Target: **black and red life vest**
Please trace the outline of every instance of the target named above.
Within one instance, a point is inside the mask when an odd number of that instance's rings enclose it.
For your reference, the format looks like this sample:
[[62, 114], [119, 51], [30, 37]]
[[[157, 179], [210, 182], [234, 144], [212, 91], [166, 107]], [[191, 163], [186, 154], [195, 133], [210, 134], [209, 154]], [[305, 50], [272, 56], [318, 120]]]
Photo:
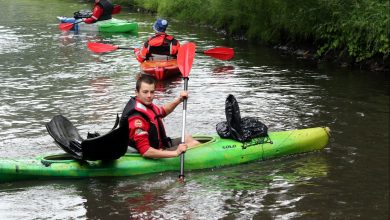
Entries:
[[[156, 149], [163, 148], [170, 148], [170, 138], [166, 136], [165, 129], [162, 122], [161, 115], [156, 113], [160, 111], [157, 106], [153, 104], [148, 107], [144, 105], [135, 99], [133, 96], [126, 105], [123, 111], [120, 122], [122, 127], [123, 126], [129, 127], [128, 119], [134, 116], [141, 116], [149, 123], [150, 127], [148, 131], [148, 135], [150, 146]], [[136, 148], [135, 144], [131, 139], [129, 142], [129, 146]]]
[[147, 42], [145, 42], [144, 47], [148, 49], [147, 59], [154, 54], [172, 56], [170, 57], [176, 58], [176, 57], [178, 50], [178, 41], [172, 36], [165, 33], [159, 33], [149, 38]]
[[114, 6], [110, 1], [106, 0], [100, 0], [99, 3], [97, 3], [103, 10], [103, 14], [99, 17], [98, 21], [107, 20], [112, 18], [112, 11], [114, 7]]

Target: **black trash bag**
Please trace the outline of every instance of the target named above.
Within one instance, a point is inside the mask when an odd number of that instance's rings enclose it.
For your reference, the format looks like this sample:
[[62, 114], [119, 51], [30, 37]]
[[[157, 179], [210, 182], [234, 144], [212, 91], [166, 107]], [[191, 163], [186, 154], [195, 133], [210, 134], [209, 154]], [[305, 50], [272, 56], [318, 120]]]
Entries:
[[66, 152], [76, 159], [81, 160], [115, 160], [122, 156], [126, 153], [128, 144], [128, 127], [117, 127], [119, 120], [118, 115], [114, 128], [104, 135], [92, 134], [96, 137], [91, 137], [91, 135], [86, 139], [81, 138], [76, 127], [65, 117], [61, 115], [56, 115], [50, 122], [46, 124], [47, 131], [53, 138], [56, 144]]
[[241, 122], [240, 124], [240, 128], [242, 131], [242, 133], [238, 133], [236, 128], [230, 128], [227, 122], [226, 121], [222, 122], [220, 122], [216, 125], [216, 129], [219, 136], [223, 138], [229, 138], [237, 140], [241, 142], [245, 142], [250, 140], [254, 138], [263, 137], [268, 137], [268, 130], [267, 126], [257, 119], [252, 117], [243, 117]]
[[74, 12], [74, 18], [77, 19], [87, 18], [91, 17], [93, 13], [91, 12], [93, 11], [87, 10], [79, 10], [81, 11]]
[[252, 117], [245, 117], [241, 118], [239, 107], [238, 103], [234, 96], [230, 94], [227, 98], [225, 104], [225, 111], [227, 122], [221, 122], [216, 125], [216, 129], [219, 136], [223, 138], [229, 138], [237, 140], [241, 142], [246, 142], [251, 140], [251, 139], [263, 137], [268, 137], [268, 127], [256, 118]]
[[237, 101], [233, 95], [229, 94], [225, 102], [225, 113], [229, 132], [231, 137], [236, 140], [243, 141], [243, 132], [241, 124], [241, 118], [239, 106]]
[[228, 127], [228, 125], [226, 121], [221, 122], [217, 123], [216, 128], [217, 133], [220, 137], [225, 138], [230, 138], [230, 131]]
[[268, 127], [256, 118], [250, 117], [243, 117], [241, 123], [242, 130], [243, 132], [242, 139], [246, 141], [257, 137], [264, 137], [268, 136]]

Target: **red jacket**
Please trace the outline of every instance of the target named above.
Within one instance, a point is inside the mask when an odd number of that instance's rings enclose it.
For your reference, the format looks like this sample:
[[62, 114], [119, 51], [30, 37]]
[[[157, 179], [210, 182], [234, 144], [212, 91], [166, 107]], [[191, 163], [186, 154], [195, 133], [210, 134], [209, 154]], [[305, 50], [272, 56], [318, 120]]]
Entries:
[[131, 98], [127, 104], [122, 114], [121, 123], [126, 123], [122, 126], [128, 126], [129, 130], [129, 145], [133, 147], [137, 148], [140, 153], [143, 154], [151, 147], [158, 149], [162, 149], [168, 147], [166, 142], [170, 140], [166, 136], [165, 129], [161, 119], [165, 117], [166, 113], [164, 109], [152, 103], [150, 106], [145, 105], [135, 98]]
[[173, 58], [176, 58], [176, 56], [180, 47], [180, 43], [172, 36], [165, 33], [157, 33], [146, 41], [141, 49], [136, 48], [134, 51], [137, 59], [140, 62], [144, 62], [142, 61], [152, 59], [153, 55], [153, 54], [164, 55], [169, 56]]
[[92, 11], [92, 16], [88, 18], [84, 19], [84, 22], [88, 24], [95, 23], [96, 21], [105, 20], [111, 19], [112, 17], [113, 4], [110, 1], [106, 0], [100, 0], [100, 2], [99, 3], [95, 3], [94, 7]]

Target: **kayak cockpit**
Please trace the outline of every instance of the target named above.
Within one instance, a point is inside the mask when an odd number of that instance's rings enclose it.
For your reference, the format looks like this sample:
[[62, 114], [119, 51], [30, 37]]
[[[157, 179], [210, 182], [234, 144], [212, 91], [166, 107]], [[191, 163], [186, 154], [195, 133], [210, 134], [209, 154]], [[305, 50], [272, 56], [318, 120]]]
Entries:
[[203, 146], [206, 144], [207, 144], [211, 143], [216, 142], [217, 136], [205, 135], [195, 135], [192, 137], [201, 143], [202, 144], [189, 148], [190, 149], [191, 149]]
[[201, 143], [202, 144], [210, 142], [215, 142], [216, 140], [216, 136], [206, 135], [197, 135], [193, 137], [195, 138], [193, 139], [195, 139]]

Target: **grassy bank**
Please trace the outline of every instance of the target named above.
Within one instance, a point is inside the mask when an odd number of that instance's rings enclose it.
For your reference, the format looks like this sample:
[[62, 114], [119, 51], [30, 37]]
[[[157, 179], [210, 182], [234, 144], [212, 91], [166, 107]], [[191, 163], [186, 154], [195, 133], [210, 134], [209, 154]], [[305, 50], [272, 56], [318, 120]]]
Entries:
[[179, 19], [187, 22], [210, 25], [225, 32], [228, 36], [244, 38], [264, 44], [275, 45], [286, 45], [290, 47], [299, 47], [303, 45], [312, 49], [316, 58], [337, 60], [349, 65], [359, 65], [369, 63], [384, 67], [389, 60], [390, 46], [389, 33], [390, 25], [389, 0], [298, 0], [294, 1], [284, 0], [181, 0], [116, 0], [115, 2], [142, 8], [161, 16]]

